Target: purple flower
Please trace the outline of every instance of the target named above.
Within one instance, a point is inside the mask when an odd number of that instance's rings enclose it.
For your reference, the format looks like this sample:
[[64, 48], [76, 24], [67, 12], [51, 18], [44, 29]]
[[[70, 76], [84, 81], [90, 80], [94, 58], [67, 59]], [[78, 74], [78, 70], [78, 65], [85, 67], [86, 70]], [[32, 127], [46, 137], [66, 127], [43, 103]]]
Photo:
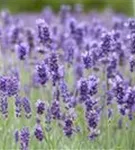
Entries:
[[38, 123], [35, 128], [34, 134], [37, 140], [42, 141], [44, 139], [44, 135], [43, 130], [40, 124]]
[[128, 109], [128, 112], [129, 118], [132, 118], [132, 113], [135, 112], [135, 108], [134, 110], [135, 106], [135, 87], [133, 88], [129, 87], [126, 92], [126, 94], [124, 98], [126, 104], [125, 105], [126, 109]]
[[130, 57], [130, 62], [129, 60], [130, 66], [130, 71], [133, 72], [135, 71], [135, 59], [132, 57]]
[[109, 62], [107, 66], [107, 77], [109, 78], [113, 78], [115, 76], [117, 65], [117, 60], [116, 56], [113, 56], [109, 58]]
[[1, 110], [3, 117], [7, 118], [8, 116], [8, 101], [7, 96], [3, 95], [2, 95], [0, 100]]
[[20, 132], [20, 147], [21, 145], [20, 149], [23, 150], [28, 150], [29, 144], [30, 135], [29, 130], [28, 128], [24, 127]]
[[89, 136], [90, 141], [91, 140], [95, 140], [95, 139], [99, 134], [99, 132], [97, 131], [92, 131]]
[[43, 62], [42, 62], [36, 66], [36, 72], [38, 79], [38, 80], [41, 85], [45, 85], [49, 78], [48, 76], [49, 74], [47, 65]]
[[81, 62], [79, 64], [79, 62], [75, 64], [74, 67], [74, 71], [76, 79], [77, 82], [80, 78], [84, 77], [83, 76], [83, 66]]
[[123, 104], [125, 103], [124, 97], [126, 93], [126, 91], [128, 87], [127, 83], [125, 83], [125, 82], [122, 78], [117, 75], [115, 78], [115, 81], [111, 84], [113, 84], [113, 89], [112, 89], [114, 93], [114, 95], [117, 99], [118, 104], [122, 105]]
[[105, 33], [102, 35], [101, 46], [101, 47], [103, 54], [106, 54], [104, 55], [108, 54], [109, 51], [110, 53], [111, 49], [111, 39], [112, 41], [110, 34], [109, 33]]
[[85, 113], [88, 125], [88, 129], [91, 131], [95, 130], [97, 127], [99, 122], [100, 116], [98, 111], [94, 110], [89, 110], [91, 111], [86, 111], [86, 115]]
[[47, 113], [46, 111], [45, 118], [46, 128], [45, 128], [48, 133], [51, 129], [51, 128], [50, 124], [51, 126], [52, 116], [50, 108], [47, 108]]
[[52, 79], [52, 80], [54, 87], [56, 83], [60, 78], [59, 71], [58, 58], [57, 54], [53, 52], [53, 53], [50, 54], [49, 61], [49, 69]]
[[18, 143], [19, 141], [19, 131], [17, 130], [15, 130], [14, 134], [15, 142]]
[[42, 115], [44, 113], [45, 109], [45, 103], [39, 99], [40, 100], [37, 100], [36, 104], [37, 114]]
[[88, 98], [89, 97], [88, 94], [89, 90], [88, 83], [87, 79], [83, 78], [81, 78], [78, 82], [78, 88], [80, 95], [80, 99], [79, 97], [80, 101], [81, 102], [85, 102]]
[[95, 95], [97, 92], [97, 91], [99, 80], [96, 76], [92, 75], [91, 75], [88, 80], [88, 84], [89, 92], [88, 92], [90, 95], [91, 96]]
[[19, 82], [17, 78], [15, 77], [8, 77], [6, 85], [6, 90], [9, 97], [12, 96], [16, 95], [18, 93], [19, 87]]
[[22, 100], [22, 102], [25, 113], [26, 118], [30, 118], [31, 116], [31, 108], [29, 98], [28, 100], [25, 96]]
[[74, 55], [76, 48], [76, 44], [74, 40], [72, 39], [68, 39], [66, 40], [65, 40], [64, 44], [63, 48], [64, 46], [64, 52], [65, 60], [70, 64], [72, 64], [74, 59]]
[[16, 26], [17, 25], [12, 25], [9, 31], [8, 35], [8, 39], [10, 44], [19, 44], [17, 43], [21, 42], [20, 35], [21, 31], [20, 27]]
[[29, 50], [30, 53], [34, 48], [35, 44], [35, 36], [34, 38], [35, 33], [34, 35], [34, 30], [31, 28], [27, 28], [26, 30], [26, 34], [29, 48], [30, 52]]
[[135, 54], [135, 33], [131, 33], [130, 37], [131, 35], [130, 40], [130, 50], [131, 54]]
[[61, 116], [60, 107], [59, 101], [55, 100], [54, 100], [51, 105], [51, 109], [50, 109], [52, 117], [54, 118], [52, 119], [60, 119]]
[[17, 78], [12, 76], [1, 76], [0, 79], [0, 91], [1, 91], [5, 94], [10, 97], [11, 96], [13, 96], [17, 94], [19, 89], [19, 82]]
[[73, 36], [77, 44], [80, 45], [83, 41], [84, 34], [84, 30], [82, 26], [80, 26], [76, 27], [76, 28]]
[[7, 26], [11, 24], [12, 22], [12, 17], [9, 11], [7, 10], [5, 10], [1, 12], [2, 21], [5, 27], [6, 26]]
[[66, 119], [64, 122], [64, 128], [63, 129], [64, 133], [67, 137], [71, 137], [73, 133], [73, 121], [70, 119]]
[[16, 48], [17, 50], [18, 56], [20, 60], [25, 60], [28, 55], [29, 51], [29, 48], [27, 44], [23, 43], [19, 43]]
[[6, 92], [6, 87], [7, 77], [3, 76], [1, 76], [0, 79], [0, 91], [4, 92], [5, 94]]
[[72, 35], [75, 33], [76, 26], [77, 24], [77, 20], [75, 18], [71, 18], [69, 21], [69, 25], [70, 31]]
[[61, 79], [59, 83], [60, 91], [60, 93], [62, 97], [64, 102], [67, 103], [69, 102], [71, 97], [70, 98], [70, 93], [68, 89], [67, 85], [64, 79]]
[[22, 106], [22, 102], [21, 98], [17, 95], [15, 98], [15, 105], [16, 117], [21, 117]]
[[83, 54], [82, 58], [83, 56], [83, 62], [86, 69], [92, 68], [94, 64], [93, 58], [92, 54], [88, 51], [87, 51]]
[[106, 96], [107, 96], [106, 100], [107, 98], [107, 105], [110, 105], [111, 104], [114, 97], [114, 93], [111, 91], [107, 91]]
[[90, 98], [86, 100], [85, 103], [85, 108], [87, 112], [93, 110], [93, 108], [97, 105], [98, 101], [96, 99]]
[[127, 24], [129, 29], [132, 31], [134, 31], [135, 29], [135, 20], [130, 18], [131, 19], [129, 19]]
[[38, 32], [38, 36], [40, 43], [44, 44], [48, 44], [46, 43], [50, 42], [50, 33], [49, 28], [45, 21], [43, 19], [39, 19], [37, 20]]

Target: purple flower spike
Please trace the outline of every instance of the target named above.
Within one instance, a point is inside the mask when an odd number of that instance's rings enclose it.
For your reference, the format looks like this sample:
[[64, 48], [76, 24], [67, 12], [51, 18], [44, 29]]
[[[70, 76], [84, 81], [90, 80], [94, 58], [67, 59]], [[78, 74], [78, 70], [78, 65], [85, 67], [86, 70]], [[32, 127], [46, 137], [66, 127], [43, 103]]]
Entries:
[[21, 117], [22, 106], [22, 102], [20, 97], [17, 95], [15, 98], [15, 105], [16, 117]]
[[18, 43], [16, 50], [17, 48], [18, 58], [21, 60], [25, 60], [28, 55], [29, 51], [29, 49], [28, 45], [24, 43], [20, 43], [19, 45]]
[[132, 57], [130, 57], [130, 62], [129, 60], [130, 66], [130, 71], [133, 72], [135, 71], [135, 59]]
[[37, 20], [38, 32], [38, 36], [40, 43], [44, 44], [48, 44], [46, 43], [50, 42], [50, 33], [49, 28], [45, 21], [43, 19], [39, 19]]
[[18, 143], [19, 139], [19, 131], [17, 130], [15, 130], [14, 134], [15, 142]]
[[86, 69], [92, 68], [94, 64], [94, 62], [92, 54], [90, 52], [86, 51], [83, 55], [82, 58], [83, 56], [83, 62]]
[[22, 100], [22, 102], [25, 113], [26, 118], [30, 118], [31, 116], [31, 108], [29, 98], [28, 100], [25, 96]]
[[64, 126], [63, 131], [64, 129], [64, 133], [67, 137], [71, 137], [73, 133], [73, 121], [70, 119], [66, 119], [64, 122]]
[[17, 94], [19, 89], [19, 82], [17, 78], [15, 77], [9, 77], [7, 81], [7, 83], [6, 87], [8, 96], [13, 96]]
[[70, 101], [70, 93], [68, 89], [67, 85], [64, 79], [61, 79], [59, 84], [60, 88], [60, 93], [62, 97], [64, 102], [67, 103]]
[[7, 118], [8, 116], [8, 101], [7, 96], [4, 95], [2, 96], [1, 97], [0, 103], [1, 107], [1, 111], [4, 118]]
[[54, 119], [60, 119], [61, 116], [60, 107], [59, 101], [55, 100], [52, 102], [51, 109], [51, 115], [52, 115]]
[[35, 41], [34, 34], [35, 34], [33, 29], [31, 28], [27, 28], [26, 30], [26, 34], [29, 47], [31, 53], [32, 49], [34, 49], [35, 44], [34, 41], [35, 43], [34, 39]]
[[34, 134], [37, 140], [42, 141], [44, 138], [43, 130], [40, 124], [38, 123], [35, 128]]
[[81, 78], [78, 82], [78, 87], [80, 94], [80, 102], [85, 102], [88, 98], [88, 93], [89, 89], [88, 86], [88, 82], [85, 78]]
[[37, 110], [37, 114], [42, 115], [44, 113], [45, 109], [45, 103], [39, 99], [38, 101], [37, 99], [36, 106]]
[[48, 75], [49, 77], [49, 73], [47, 65], [43, 62], [42, 63], [36, 66], [36, 72], [38, 80], [41, 85], [45, 85], [49, 78]]
[[6, 86], [7, 78], [3, 76], [1, 76], [0, 79], [0, 91], [4, 93], [6, 93]]
[[92, 131], [94, 132], [90, 133], [89, 138], [91, 140], [95, 140], [95, 139], [99, 134], [99, 132], [97, 131]]
[[56, 53], [51, 53], [51, 54], [49, 58], [49, 67], [52, 79], [52, 80], [54, 87], [56, 83], [60, 78], [59, 69], [58, 61], [58, 57]]
[[21, 145], [20, 149], [23, 150], [28, 150], [29, 145], [29, 141], [30, 137], [29, 129], [25, 127], [25, 128], [22, 129], [20, 133], [20, 147]]
[[93, 75], [89, 77], [88, 82], [89, 93], [91, 97], [92, 96], [94, 95], [98, 92], [97, 91], [99, 80], [96, 76]]
[[11, 96], [13, 96], [17, 94], [19, 89], [19, 82], [17, 78], [12, 76], [11, 77], [9, 76], [3, 76], [5, 77], [0, 77], [0, 91], [4, 93], [5, 94], [10, 97]]

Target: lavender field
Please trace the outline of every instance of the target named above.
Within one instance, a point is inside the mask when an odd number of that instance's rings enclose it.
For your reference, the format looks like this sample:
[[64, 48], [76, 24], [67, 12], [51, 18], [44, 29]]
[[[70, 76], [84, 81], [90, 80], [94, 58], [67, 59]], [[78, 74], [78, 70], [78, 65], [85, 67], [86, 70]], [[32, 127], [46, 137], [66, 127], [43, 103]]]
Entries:
[[40, 14], [29, 14], [11, 15], [7, 10], [1, 11], [0, 18], [0, 150], [92, 150], [135, 150], [135, 19], [122, 14], [115, 13], [109, 9], [101, 13], [95, 11], [88, 13], [84, 13], [83, 9], [79, 5], [73, 11], [69, 5], [62, 5], [58, 14], [55, 14], [52, 9], [48, 8], [44, 9]]

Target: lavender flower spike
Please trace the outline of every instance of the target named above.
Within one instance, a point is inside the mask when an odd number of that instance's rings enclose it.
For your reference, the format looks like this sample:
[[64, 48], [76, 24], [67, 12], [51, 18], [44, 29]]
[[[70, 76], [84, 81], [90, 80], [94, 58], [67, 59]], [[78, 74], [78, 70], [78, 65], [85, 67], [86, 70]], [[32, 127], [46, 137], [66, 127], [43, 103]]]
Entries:
[[26, 128], [23, 128], [20, 132], [20, 147], [21, 145], [20, 149], [23, 150], [28, 150], [29, 145], [29, 141], [30, 137], [29, 129], [25, 127]]
[[37, 100], [36, 104], [37, 114], [42, 115], [44, 113], [45, 109], [45, 103], [39, 99], [40, 100]]
[[35, 128], [34, 134], [37, 139], [37, 140], [42, 141], [44, 137], [43, 130], [40, 124], [38, 123]]
[[29, 98], [28, 100], [25, 96], [22, 100], [22, 102], [25, 113], [26, 118], [30, 118], [31, 116], [31, 108]]

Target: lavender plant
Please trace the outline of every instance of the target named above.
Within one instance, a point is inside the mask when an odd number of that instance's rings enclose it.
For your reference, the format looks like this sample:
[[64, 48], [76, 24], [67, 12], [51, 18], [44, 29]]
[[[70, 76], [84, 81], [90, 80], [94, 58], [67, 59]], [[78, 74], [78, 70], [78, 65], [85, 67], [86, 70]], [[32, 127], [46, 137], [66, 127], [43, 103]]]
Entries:
[[[45, 9], [41, 14], [37, 20], [22, 20], [16, 16], [10, 14], [9, 12], [3, 11], [0, 17], [0, 108], [0, 133], [1, 137], [0, 144], [0, 149], [6, 150], [9, 149], [33, 150], [40, 149], [134, 149], [135, 145], [134, 142], [135, 138], [134, 134], [135, 100], [135, 80], [134, 76], [135, 68], [135, 19], [123, 15], [110, 12], [104, 12], [103, 14], [93, 13], [83, 13], [83, 8], [79, 4], [74, 10], [69, 6], [65, 5], [60, 7], [60, 11], [56, 16], [50, 8]], [[29, 26], [29, 22], [33, 22], [33, 26]]]

